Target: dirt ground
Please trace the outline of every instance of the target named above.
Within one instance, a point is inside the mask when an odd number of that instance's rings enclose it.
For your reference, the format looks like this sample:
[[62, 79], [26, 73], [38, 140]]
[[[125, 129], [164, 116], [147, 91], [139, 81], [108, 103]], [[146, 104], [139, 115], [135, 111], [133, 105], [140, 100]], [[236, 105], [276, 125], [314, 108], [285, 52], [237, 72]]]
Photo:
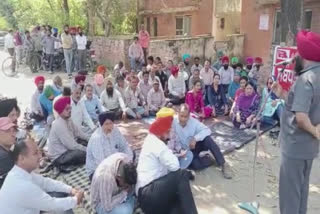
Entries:
[[[231, 166], [234, 172], [234, 176], [232, 180], [226, 180], [222, 178], [220, 170], [213, 166], [207, 169], [197, 173], [195, 181], [191, 183], [198, 210], [200, 214], [245, 214], [246, 212], [238, 208], [237, 204], [240, 202], [253, 201], [258, 201], [260, 204], [259, 214], [274, 214], [279, 213], [278, 198], [278, 179], [280, 159], [279, 147], [266, 134], [260, 138], [258, 149], [258, 156], [255, 171], [255, 180], [253, 174], [253, 162], [255, 142], [251, 142], [242, 148], [230, 154], [226, 155], [226, 159]], [[16, 77], [9, 78], [0, 73], [0, 94], [11, 97], [17, 97], [22, 110], [30, 105], [31, 95], [35, 89], [33, 81], [34, 75], [27, 70]], [[311, 178], [310, 186], [309, 205], [309, 214], [320, 214], [320, 162], [318, 157], [314, 162]], [[133, 134], [129, 127], [135, 124], [128, 123], [127, 127], [122, 127], [127, 133], [127, 135]], [[7, 55], [0, 50], [0, 66]], [[47, 80], [46, 84], [50, 84], [53, 75], [46, 74]], [[69, 82], [65, 74], [61, 74], [64, 80], [64, 84], [68, 84]], [[145, 130], [141, 130], [141, 136], [137, 141], [142, 141]], [[87, 213], [79, 208], [75, 213]]]

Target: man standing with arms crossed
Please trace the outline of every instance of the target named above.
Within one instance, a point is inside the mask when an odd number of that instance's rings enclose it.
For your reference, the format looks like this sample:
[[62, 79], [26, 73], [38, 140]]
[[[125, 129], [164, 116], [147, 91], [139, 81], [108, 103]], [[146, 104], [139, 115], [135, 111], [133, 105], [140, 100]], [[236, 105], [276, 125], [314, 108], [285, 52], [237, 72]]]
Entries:
[[280, 179], [279, 188], [280, 210], [281, 214], [306, 214], [309, 188], [309, 181], [313, 160], [319, 154], [320, 128], [320, 35], [312, 32], [302, 31], [297, 34], [297, 45], [299, 56], [297, 56], [295, 69], [298, 76], [296, 81], [289, 93], [282, 116], [280, 140], [281, 148], [281, 156]]

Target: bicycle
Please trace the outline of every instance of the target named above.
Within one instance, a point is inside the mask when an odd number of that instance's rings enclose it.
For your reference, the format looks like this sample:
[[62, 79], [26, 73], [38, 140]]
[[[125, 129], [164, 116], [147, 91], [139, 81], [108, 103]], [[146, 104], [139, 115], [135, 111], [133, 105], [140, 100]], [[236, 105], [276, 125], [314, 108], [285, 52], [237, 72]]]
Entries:
[[21, 69], [22, 67], [18, 61], [16, 55], [16, 51], [15, 51], [13, 56], [10, 56], [5, 59], [2, 64], [2, 72], [3, 72], [5, 76], [12, 77], [16, 75]]
[[30, 51], [32, 52], [28, 52], [25, 50], [22, 51], [20, 62], [17, 59], [16, 51], [15, 51], [13, 56], [10, 56], [5, 59], [2, 64], [2, 71], [6, 76], [11, 77], [12, 77], [18, 74], [17, 73], [21, 72], [24, 66], [25, 65], [29, 66], [30, 70], [34, 73], [38, 71], [39, 65], [41, 62], [42, 61], [36, 62], [34, 60], [36, 56], [37, 58], [38, 54], [36, 52]]

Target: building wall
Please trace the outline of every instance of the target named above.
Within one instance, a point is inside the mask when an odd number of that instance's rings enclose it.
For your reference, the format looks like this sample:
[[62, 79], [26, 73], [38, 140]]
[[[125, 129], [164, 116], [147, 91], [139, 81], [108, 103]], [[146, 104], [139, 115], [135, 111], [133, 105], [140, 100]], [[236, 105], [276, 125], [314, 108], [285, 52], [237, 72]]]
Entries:
[[[223, 14], [217, 16], [213, 16], [212, 27], [212, 36], [216, 38], [216, 40], [220, 41], [224, 41], [226, 40], [228, 35], [233, 34], [239, 34], [240, 32], [240, 26], [241, 14], [236, 12], [233, 13]], [[222, 17], [224, 20], [224, 28], [221, 28], [221, 21]]]
[[[250, 56], [254, 57], [259, 56], [263, 58], [265, 63], [269, 60], [270, 56], [270, 49], [272, 41], [273, 35], [273, 26], [276, 8], [274, 5], [266, 7], [260, 7], [257, 5], [255, 0], [246, 0], [242, 2], [242, 9], [240, 29], [241, 29], [241, 34], [245, 34], [244, 49], [244, 56], [246, 57]], [[267, 14], [269, 15], [269, 29], [265, 31], [259, 30], [260, 15]]]
[[[266, 5], [260, 7], [256, 4], [256, 0], [243, 0], [242, 3], [241, 26], [241, 33], [245, 34], [244, 51], [244, 56], [261, 56], [264, 60], [266, 62], [271, 60], [270, 53], [273, 38], [274, 24], [276, 12], [278, 10], [280, 10], [280, 6], [276, 4]], [[320, 0], [305, 0], [304, 10], [312, 10], [312, 15], [311, 30], [315, 32], [320, 33]], [[263, 31], [259, 30], [259, 22], [260, 14], [269, 14], [269, 31]]]
[[[187, 53], [192, 57], [199, 56], [202, 60], [209, 59], [212, 61], [216, 59], [216, 50], [221, 50], [229, 56], [235, 56], [242, 58], [242, 53], [244, 37], [243, 35], [235, 35], [228, 37], [228, 41], [224, 41], [216, 42], [213, 37], [201, 37], [187, 38], [171, 39], [153, 40], [150, 42], [149, 55], [157, 56], [161, 57], [163, 61], [174, 60], [175, 63], [181, 62], [182, 55]], [[127, 68], [129, 68], [128, 51], [129, 47], [133, 40], [130, 39], [116, 39], [105, 37], [92, 37], [89, 39], [93, 41], [92, 46], [95, 50], [98, 63], [107, 65], [109, 69], [113, 69], [114, 65], [120, 61], [124, 62]]]
[[212, 23], [212, 14], [213, 0], [202, 0], [197, 3], [197, 1], [191, 0], [167, 1], [163, 5], [162, 1], [145, 0], [143, 8], [144, 11], [152, 11], [156, 12], [161, 9], [170, 8], [181, 8], [191, 6], [199, 6], [199, 9], [194, 11], [184, 12], [174, 12], [157, 14], [153, 14], [143, 15], [143, 19], [146, 26], [147, 21], [147, 17], [150, 17], [150, 25], [152, 30], [153, 24], [153, 18], [157, 16], [158, 28], [157, 32], [159, 37], [176, 37], [176, 16], [182, 16], [186, 15], [191, 16], [191, 36], [206, 35], [211, 35]]

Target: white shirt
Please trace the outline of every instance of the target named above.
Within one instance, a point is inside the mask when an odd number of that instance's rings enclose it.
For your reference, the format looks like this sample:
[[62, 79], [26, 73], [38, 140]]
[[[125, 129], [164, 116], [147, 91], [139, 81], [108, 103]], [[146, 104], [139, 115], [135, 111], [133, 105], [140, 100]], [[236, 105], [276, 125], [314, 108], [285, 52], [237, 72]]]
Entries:
[[71, 103], [72, 109], [71, 114], [71, 118], [74, 124], [80, 129], [81, 129], [83, 123], [87, 125], [91, 130], [94, 130], [96, 128], [91, 118], [86, 109], [85, 105], [83, 101], [80, 101], [76, 104], [72, 99]]
[[200, 71], [201, 71], [203, 67], [200, 63], [198, 66], [195, 64], [191, 67], [191, 71], [193, 75], [194, 70], [197, 69]]
[[218, 72], [220, 76], [220, 84], [222, 84], [227, 85], [232, 83], [234, 75], [234, 70], [230, 65], [227, 70], [223, 69], [225, 68], [223, 67], [222, 66]]
[[200, 73], [200, 77], [202, 78], [205, 85], [212, 85], [213, 83], [214, 76], [214, 72], [210, 67], [207, 72], [204, 67], [203, 69], [201, 69]]
[[117, 109], [120, 107], [123, 112], [127, 111], [126, 110], [126, 107], [122, 96], [120, 92], [114, 88], [113, 92], [113, 96], [111, 97], [109, 97], [105, 89], [101, 94], [100, 99], [100, 100], [104, 108], [108, 111], [112, 110]]
[[79, 36], [81, 35], [77, 35], [76, 38], [76, 39], [78, 50], [84, 50], [86, 49], [87, 39], [85, 35]]
[[15, 47], [14, 43], [14, 39], [13, 35], [12, 35], [8, 33], [4, 38], [5, 45], [4, 43], [4, 45], [6, 49], [10, 48], [14, 48]]
[[40, 94], [38, 89], [36, 89], [36, 90], [32, 96], [31, 103], [31, 111], [32, 113], [36, 113], [37, 114], [42, 113], [42, 110], [41, 105], [39, 99], [41, 94]]
[[8, 174], [4, 183], [0, 191], [0, 210], [1, 214], [38, 214], [42, 211], [66, 211], [75, 208], [77, 204], [77, 197], [55, 198], [50, 196], [45, 192], [59, 192], [70, 193], [72, 189], [71, 187], [58, 181], [53, 180], [49, 178], [44, 177], [35, 173], [29, 173], [18, 166], [14, 166]]
[[180, 96], [185, 94], [186, 92], [186, 90], [185, 81], [183, 76], [180, 72], [177, 78], [176, 78], [172, 75], [169, 77], [168, 82], [168, 87], [169, 93], [176, 96]]
[[168, 146], [157, 137], [149, 132], [149, 135], [145, 138], [139, 158], [137, 169], [138, 179], [137, 177], [136, 192], [137, 196], [139, 188], [143, 187], [155, 180], [166, 175], [170, 172], [177, 171], [180, 167], [178, 159], [168, 147]]

